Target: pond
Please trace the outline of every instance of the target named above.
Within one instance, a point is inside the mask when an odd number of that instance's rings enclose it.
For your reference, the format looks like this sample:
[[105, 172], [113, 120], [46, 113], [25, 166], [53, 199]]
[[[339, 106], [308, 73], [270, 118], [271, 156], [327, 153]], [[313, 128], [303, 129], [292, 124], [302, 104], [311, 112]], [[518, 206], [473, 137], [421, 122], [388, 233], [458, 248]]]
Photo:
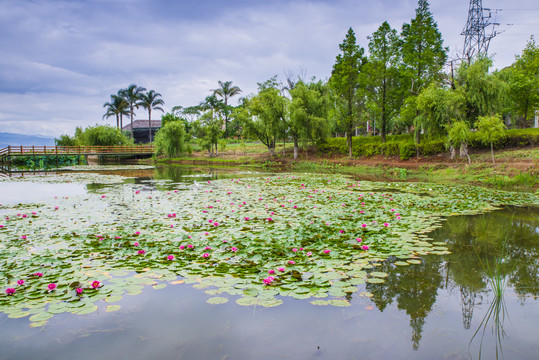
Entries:
[[[539, 312], [539, 212], [537, 196], [461, 186], [357, 181], [337, 175], [273, 174], [172, 166], [149, 170], [104, 171], [88, 174], [71, 174], [0, 181], [0, 349], [0, 359], [182, 358], [187, 359], [353, 359], [376, 358], [421, 359], [445, 358], [454, 359], [535, 359], [539, 357], [537, 336]], [[491, 280], [505, 279], [504, 296], [496, 298]]]

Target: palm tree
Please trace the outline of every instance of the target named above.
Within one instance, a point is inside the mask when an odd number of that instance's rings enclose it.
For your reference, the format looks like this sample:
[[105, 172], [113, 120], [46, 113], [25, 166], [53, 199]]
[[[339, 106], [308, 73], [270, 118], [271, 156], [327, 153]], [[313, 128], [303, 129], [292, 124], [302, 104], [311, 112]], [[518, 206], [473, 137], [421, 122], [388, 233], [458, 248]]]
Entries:
[[229, 98], [242, 92], [242, 90], [237, 86], [232, 86], [232, 81], [228, 81], [224, 82], [218, 81], [219, 87], [218, 89], [213, 90], [213, 94], [222, 98], [224, 102], [225, 127], [225, 138], [228, 138], [228, 100]]
[[130, 84], [128, 88], [120, 90], [119, 93], [128, 103], [129, 107], [129, 112], [131, 120], [131, 138], [134, 138], [133, 133], [133, 123], [134, 109], [139, 107], [141, 104], [140, 99], [141, 101], [141, 96], [146, 89], [138, 86], [134, 84]]
[[151, 113], [152, 109], [159, 110], [163, 112], [165, 111], [157, 105], [164, 105], [164, 101], [157, 98], [162, 96], [160, 93], [157, 93], [153, 90], [151, 90], [146, 93], [142, 93], [140, 97], [141, 101], [140, 100], [140, 105], [148, 111], [149, 125], [149, 139], [150, 143], [152, 142], [151, 127]]
[[119, 95], [110, 95], [111, 101], [106, 103], [102, 106], [106, 108], [106, 112], [103, 116], [103, 120], [110, 117], [113, 116], [116, 116], [117, 128], [121, 129], [123, 126], [123, 121], [122, 117], [129, 114], [128, 108], [129, 104], [124, 98]]

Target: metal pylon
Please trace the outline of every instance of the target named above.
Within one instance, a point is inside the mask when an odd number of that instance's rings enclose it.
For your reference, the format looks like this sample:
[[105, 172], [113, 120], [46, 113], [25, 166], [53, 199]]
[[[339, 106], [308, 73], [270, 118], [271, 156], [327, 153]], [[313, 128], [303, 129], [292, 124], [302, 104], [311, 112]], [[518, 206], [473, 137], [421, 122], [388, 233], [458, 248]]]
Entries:
[[[494, 27], [500, 24], [490, 22], [492, 15], [490, 9], [484, 9], [482, 6], [482, 0], [470, 0], [468, 17], [466, 25], [461, 34], [465, 36], [464, 47], [462, 55], [462, 59], [470, 62], [474, 56], [481, 54], [485, 56], [487, 55], [490, 41], [496, 34]], [[492, 25], [492, 31], [488, 35], [486, 29], [486, 28]]]

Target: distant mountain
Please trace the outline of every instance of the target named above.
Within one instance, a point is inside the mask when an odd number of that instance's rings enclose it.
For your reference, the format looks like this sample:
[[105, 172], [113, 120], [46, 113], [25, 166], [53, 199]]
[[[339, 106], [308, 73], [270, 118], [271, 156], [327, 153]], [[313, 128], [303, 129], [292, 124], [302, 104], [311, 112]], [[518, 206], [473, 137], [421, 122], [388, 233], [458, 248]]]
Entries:
[[34, 145], [39, 146], [50, 146], [55, 145], [54, 138], [50, 138], [41, 136], [31, 135], [27, 135], [10, 133], [6, 133], [0, 132], [0, 149], [9, 146], [7, 145], [15, 146], [19, 145], [28, 146]]

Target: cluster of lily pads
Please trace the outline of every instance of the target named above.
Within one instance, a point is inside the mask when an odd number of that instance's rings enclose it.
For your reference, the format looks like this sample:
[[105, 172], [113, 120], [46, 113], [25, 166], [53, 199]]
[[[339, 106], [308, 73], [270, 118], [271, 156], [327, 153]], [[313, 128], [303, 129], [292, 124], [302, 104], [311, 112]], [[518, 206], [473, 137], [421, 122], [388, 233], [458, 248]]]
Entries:
[[[0, 310], [15, 318], [31, 315], [32, 326], [43, 326], [54, 314], [66, 312], [86, 314], [96, 311], [100, 302], [115, 303], [125, 295], [137, 295], [150, 285], [157, 289], [172, 285], [186, 283], [205, 290], [212, 304], [226, 303], [232, 295], [240, 305], [278, 306], [284, 296], [311, 300], [314, 305], [349, 306], [350, 295], [372, 296], [357, 286], [366, 283], [382, 283], [388, 274], [375, 270], [381, 262], [391, 257], [398, 266], [420, 264], [424, 255], [449, 253], [444, 243], [431, 241], [426, 234], [436, 228], [446, 216], [484, 212], [505, 204], [537, 204], [537, 196], [482, 189], [468, 186], [451, 186], [415, 183], [380, 183], [353, 181], [343, 176], [288, 174], [210, 181], [202, 183], [174, 183], [159, 181], [148, 184], [123, 183], [119, 177], [73, 174], [45, 178], [50, 182], [74, 181], [108, 183], [106, 187], [92, 187], [92, 192], [82, 196], [53, 198], [49, 201], [31, 204], [5, 205], [0, 207]], [[107, 311], [120, 310], [120, 305], [108, 305]]]

